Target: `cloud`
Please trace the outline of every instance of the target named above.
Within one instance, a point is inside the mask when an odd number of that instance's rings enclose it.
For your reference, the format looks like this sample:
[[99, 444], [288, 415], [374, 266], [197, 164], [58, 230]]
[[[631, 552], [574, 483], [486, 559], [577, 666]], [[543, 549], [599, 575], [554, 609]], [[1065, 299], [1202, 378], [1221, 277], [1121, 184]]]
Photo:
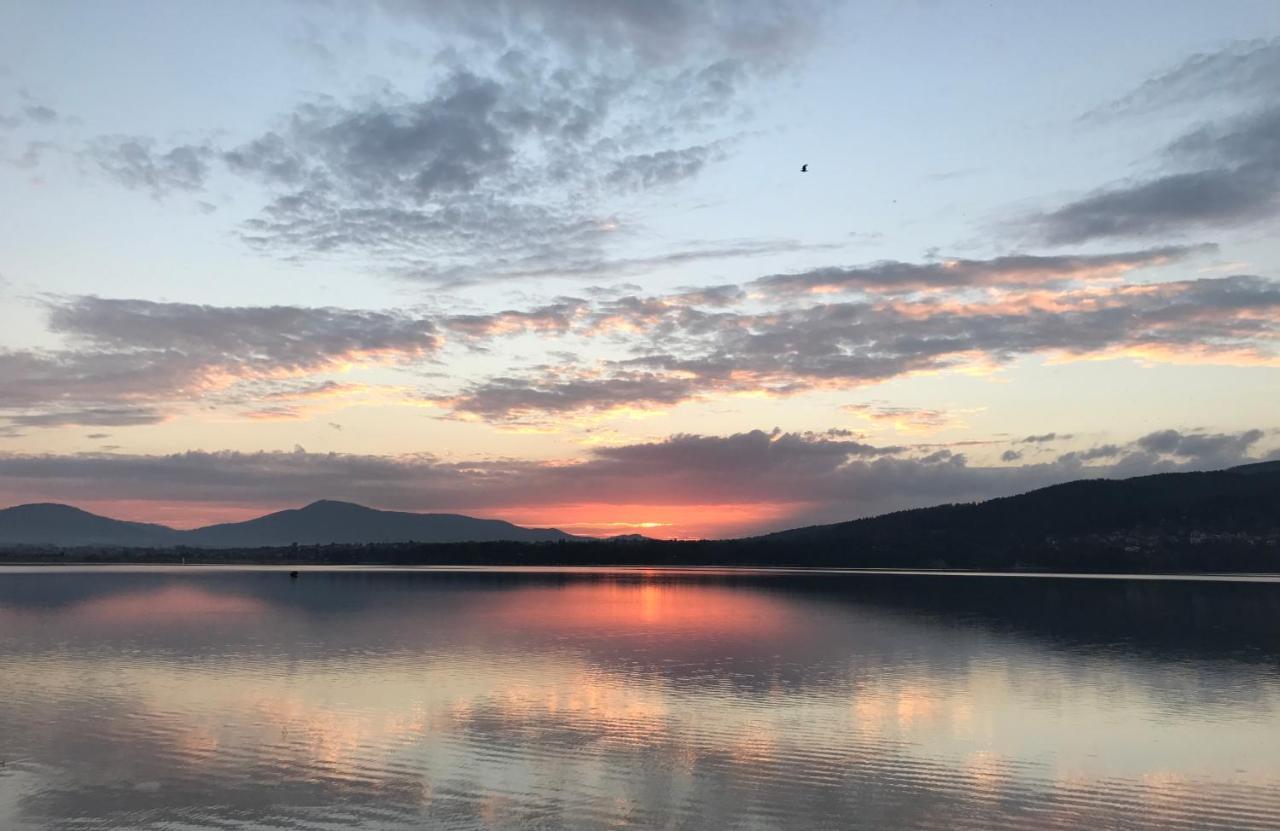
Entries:
[[1020, 460], [1023, 455], [1021, 451], [1007, 450], [1001, 454], [1001, 460], [1005, 462], [1011, 462]]
[[647, 273], [670, 267], [706, 261], [746, 258], [796, 251], [822, 250], [836, 247], [828, 244], [807, 244], [787, 239], [772, 239], [712, 242], [694, 241], [674, 250], [646, 256], [623, 257], [608, 254], [603, 239], [614, 232], [614, 222], [605, 221], [578, 228], [573, 234], [575, 240], [560, 246], [539, 244], [512, 256], [492, 256], [468, 262], [442, 265], [414, 260], [392, 270], [400, 277], [446, 287], [462, 286], [500, 277], [504, 279], [550, 277], [583, 278], [616, 278]]
[[585, 301], [574, 298], [563, 298], [554, 303], [526, 311], [510, 310], [488, 314], [454, 315], [441, 319], [441, 326], [450, 332], [474, 339], [485, 339], [500, 335], [507, 335], [527, 332], [560, 333], [567, 332], [578, 318], [587, 311], [589, 305]]
[[269, 128], [217, 147], [212, 142], [167, 146], [146, 137], [101, 136], [85, 154], [111, 178], [157, 197], [204, 188], [216, 168], [262, 186], [261, 207], [240, 229], [243, 241], [262, 252], [295, 259], [352, 254], [386, 273], [443, 284], [546, 275], [597, 276], [651, 270], [684, 258], [701, 259], [752, 254], [740, 244], [700, 244], [654, 257], [617, 257], [620, 224], [627, 229], [641, 220], [616, 216], [617, 206], [634, 193], [678, 185], [726, 156], [744, 126], [746, 93], [797, 60], [829, 4], [825, 0], [605, 2], [484, 0], [481, 14], [473, 3], [386, 1], [382, 10], [400, 21], [449, 36], [454, 48], [436, 55], [426, 86], [406, 92], [386, 82], [381, 91], [348, 100], [317, 97], [280, 114]]
[[27, 102], [11, 116], [0, 113], [0, 128], [13, 129], [28, 123], [40, 126], [48, 126], [56, 123], [61, 119], [61, 115], [53, 108], [32, 100], [27, 92], [23, 91], [19, 95]]
[[1020, 440], [1020, 443], [1032, 443], [1039, 444], [1059, 440], [1066, 440], [1072, 438], [1071, 434], [1064, 434], [1060, 435], [1054, 431], [1049, 433], [1032, 435], [1027, 436]]
[[850, 389], [920, 372], [948, 370], [992, 370], [1025, 354], [1044, 354], [1067, 359], [1088, 356], [1130, 356], [1151, 360], [1276, 365], [1280, 282], [1244, 275], [1168, 283], [1108, 286], [1034, 297], [1003, 297], [987, 303], [928, 299], [912, 302], [848, 301], [762, 312], [707, 310], [674, 299], [627, 296], [607, 300], [576, 316], [569, 334], [615, 334], [633, 356], [601, 361], [589, 366], [539, 367], [470, 384], [460, 395], [437, 398], [436, 404], [491, 421], [535, 421], [552, 413], [645, 410], [710, 396], [745, 393], [787, 396], [819, 389]]
[[1234, 434], [1212, 434], [1200, 432], [1181, 432], [1172, 428], [1151, 433], [1137, 440], [1136, 445], [1149, 453], [1160, 454], [1206, 462], [1231, 461], [1241, 459], [1249, 449], [1264, 437], [1263, 431], [1256, 429]]
[[175, 146], [163, 151], [158, 150], [155, 141], [147, 137], [131, 136], [104, 136], [96, 139], [85, 149], [84, 155], [98, 166], [101, 171], [127, 188], [147, 191], [155, 198], [162, 198], [176, 191], [197, 192], [203, 188], [209, 175], [213, 151], [210, 146], [185, 144]]
[[603, 378], [584, 377], [571, 370], [549, 370], [537, 377], [495, 377], [468, 386], [458, 395], [435, 399], [433, 403], [459, 415], [494, 422], [540, 423], [548, 417], [568, 413], [617, 413], [621, 411], [640, 411], [667, 408], [692, 398], [700, 391], [697, 379], [674, 377], [667, 374], [631, 371], [615, 373]]
[[665, 149], [657, 152], [631, 155], [618, 160], [604, 176], [605, 182], [621, 191], [645, 190], [662, 185], [672, 184], [694, 176], [712, 159], [723, 156], [723, 151], [716, 145], [702, 145], [675, 149]]
[[[725, 436], [676, 435], [657, 441], [594, 449], [587, 458], [573, 463], [508, 460], [445, 461], [431, 456], [390, 457], [294, 452], [191, 452], [161, 456], [90, 454], [51, 456], [0, 454], [0, 495], [82, 502], [102, 499], [106, 482], [114, 499], [282, 507], [324, 497], [349, 499], [381, 507], [414, 510], [461, 510], [490, 513], [541, 507], [550, 522], [564, 505], [783, 505], [790, 513], [769, 526], [780, 527], [806, 521], [834, 521], [901, 508], [1006, 495], [1084, 476], [1108, 476], [1195, 469], [1214, 465], [1221, 457], [1202, 454], [1171, 459], [1136, 451], [1106, 467], [1082, 467], [1080, 460], [1008, 467], [974, 467], [964, 455], [945, 450], [922, 456], [909, 455], [904, 448], [878, 447], [821, 433], [793, 433], [757, 430]], [[1230, 435], [1235, 449], [1257, 446], [1250, 432]]]
[[884, 261], [868, 266], [848, 268], [823, 268], [801, 273], [767, 276], [753, 281], [750, 288], [781, 296], [799, 294], [821, 294], [837, 292], [869, 292], [894, 295], [941, 289], [957, 289], [986, 287], [1021, 288], [1062, 286], [1073, 282], [1116, 279], [1133, 270], [1178, 262], [1200, 253], [1214, 250], [1215, 246], [1167, 246], [1145, 250], [1101, 255], [1060, 255], [1056, 256], [1012, 255], [985, 260], [950, 259], [926, 263]]
[[1147, 80], [1135, 89], [1116, 100], [1087, 114], [1086, 120], [1145, 113], [1159, 108], [1223, 97], [1273, 97], [1276, 93], [1276, 79], [1280, 77], [1280, 39], [1237, 41], [1218, 51], [1194, 54], [1178, 65]]
[[483, 0], [478, 4], [469, 0], [380, 0], [381, 7], [391, 13], [423, 22], [435, 28], [447, 26], [480, 42], [550, 43], [579, 63], [614, 61], [652, 68], [684, 64], [692, 54], [710, 54], [721, 60], [738, 60], [766, 70], [788, 62], [811, 41], [817, 21], [829, 3], [799, 0], [602, 0]]
[[[230, 167], [274, 184], [293, 185], [310, 181], [309, 189], [361, 204], [403, 199], [417, 203], [473, 189], [511, 170], [516, 152], [517, 131], [510, 125], [517, 115], [506, 108], [513, 103], [504, 99], [510, 94], [496, 81], [460, 70], [444, 81], [433, 96], [419, 101], [378, 100], [355, 107], [319, 103], [304, 105], [291, 114], [284, 133], [271, 132], [224, 155]], [[562, 135], [566, 125], [542, 123], [540, 129]]]
[[1133, 184], [1099, 191], [1045, 215], [1042, 221], [1046, 242], [1053, 245], [1078, 243], [1101, 238], [1129, 237], [1171, 233], [1188, 228], [1245, 224], [1273, 216], [1276, 212], [1277, 178], [1275, 169], [1240, 168], [1220, 168], [1167, 175]]
[[38, 167], [47, 153], [61, 149], [56, 143], [45, 141], [28, 141], [25, 149], [20, 155], [9, 160], [14, 167], [25, 170], [32, 170]]
[[[155, 424], [164, 421], [166, 417], [162, 412], [150, 407], [91, 407], [83, 409], [7, 415], [6, 419], [10, 424], [20, 427], [44, 427], [74, 425], [89, 426], [127, 426]], [[94, 434], [89, 437], [103, 437], [108, 434]]]
[[1112, 459], [1124, 455], [1126, 451], [1114, 443], [1089, 448], [1081, 451], [1072, 451], [1061, 455], [1058, 459], [1059, 463], [1068, 464], [1079, 462], [1087, 462], [1102, 459]]
[[86, 296], [48, 300], [49, 330], [66, 338], [68, 347], [57, 350], [0, 350], [0, 420], [34, 427], [61, 424], [134, 424], [158, 422], [177, 405], [204, 400], [244, 382], [278, 380], [340, 370], [359, 363], [396, 363], [422, 359], [438, 350], [441, 341], [432, 321], [397, 313], [302, 307], [219, 307]]
[[711, 105], [671, 78], [561, 72], [532, 55], [513, 49], [491, 67], [456, 68], [425, 98], [390, 95], [350, 104], [325, 101], [298, 106], [277, 129], [223, 154], [230, 171], [258, 179], [278, 194], [244, 227], [244, 240], [263, 250], [306, 256], [346, 251], [376, 256], [393, 273], [441, 283], [497, 277], [604, 272], [617, 223], [604, 206], [611, 196], [673, 184], [694, 176], [723, 153], [721, 141], [671, 148], [672, 134], [703, 118]]
[[1151, 177], [1124, 182], [1101, 189], [1031, 220], [1047, 243], [1056, 245], [1081, 243], [1092, 240], [1167, 235], [1205, 227], [1236, 227], [1274, 218], [1280, 209], [1280, 101], [1240, 117], [1195, 128], [1166, 147], [1159, 160], [1163, 172]]
[[56, 122], [59, 118], [57, 111], [50, 107], [39, 104], [32, 104], [24, 107], [23, 112], [26, 117], [32, 121], [42, 124], [50, 124]]
[[880, 404], [851, 404], [841, 407], [842, 411], [849, 412], [860, 418], [875, 422], [886, 423], [903, 432], [929, 432], [958, 425], [957, 414], [943, 410], [892, 406]]
[[[454, 415], [497, 423], [535, 424], [568, 415], [643, 414], [702, 398], [741, 394], [787, 396], [823, 389], [848, 390], [916, 373], [954, 370], [990, 372], [1024, 355], [1041, 354], [1057, 359], [1125, 356], [1161, 361], [1276, 366], [1280, 283], [1257, 276], [1236, 275], [1175, 282], [1010, 288], [985, 296], [867, 297], [762, 310], [755, 295], [739, 286], [722, 285], [652, 296], [588, 293], [590, 299], [565, 297], [528, 309], [421, 317], [398, 312], [296, 307], [221, 307], [88, 297], [48, 299], [48, 329], [66, 341], [61, 349], [0, 351], [0, 387], [5, 415], [55, 421], [73, 414], [156, 408], [166, 412], [201, 399], [263, 417], [299, 416], [330, 405], [301, 400], [292, 383], [331, 383], [324, 375], [356, 365], [418, 366], [448, 347], [486, 351], [499, 339], [528, 334], [563, 339], [567, 350], [591, 347], [601, 355], [595, 362], [567, 361], [559, 366], [509, 367], [469, 383], [445, 375], [444, 386], [419, 395]], [[941, 426], [943, 413], [855, 408], [854, 413], [918, 430]], [[368, 393], [404, 402], [406, 391], [367, 389]]]
[[205, 362], [237, 365], [269, 371], [310, 369], [378, 353], [418, 355], [434, 351], [438, 345], [436, 329], [431, 321], [398, 313], [329, 308], [285, 306], [257, 307], [226, 307], [80, 296], [49, 303], [49, 329], [92, 347], [148, 351], [170, 351]]

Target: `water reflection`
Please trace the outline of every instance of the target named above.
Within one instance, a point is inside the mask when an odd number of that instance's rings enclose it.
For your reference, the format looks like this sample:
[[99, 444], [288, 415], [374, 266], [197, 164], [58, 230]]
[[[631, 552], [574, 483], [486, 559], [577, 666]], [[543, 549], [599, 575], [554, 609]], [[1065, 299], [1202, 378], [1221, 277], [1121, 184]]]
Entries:
[[0, 572], [0, 828], [453, 827], [1077, 828], [1276, 828], [1280, 817], [1280, 586], [1273, 584], [1178, 584], [949, 578], [455, 573], [307, 572], [295, 581], [276, 571]]

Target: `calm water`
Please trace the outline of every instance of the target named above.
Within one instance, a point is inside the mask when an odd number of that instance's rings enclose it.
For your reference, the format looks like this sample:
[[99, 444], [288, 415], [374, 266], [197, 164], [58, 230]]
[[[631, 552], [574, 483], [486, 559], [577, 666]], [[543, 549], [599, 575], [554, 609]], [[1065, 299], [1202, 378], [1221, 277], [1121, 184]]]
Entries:
[[1280, 585], [873, 575], [804, 577], [732, 574], [307, 571], [294, 581], [285, 572], [260, 570], [0, 571], [0, 829], [623, 828], [699, 829], [1280, 828]]

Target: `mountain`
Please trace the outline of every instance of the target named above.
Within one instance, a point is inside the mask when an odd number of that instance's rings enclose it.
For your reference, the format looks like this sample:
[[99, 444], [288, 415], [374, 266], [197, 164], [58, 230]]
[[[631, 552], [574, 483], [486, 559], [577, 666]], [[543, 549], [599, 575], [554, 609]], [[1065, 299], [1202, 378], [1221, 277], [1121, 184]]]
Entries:
[[[347, 503], [324, 501], [242, 522], [185, 531], [102, 518], [66, 506], [31, 505], [0, 511], [0, 544], [43, 543], [49, 546], [101, 545], [77, 552], [27, 550], [17, 555], [26, 560], [114, 562], [173, 562], [183, 558], [210, 562], [289, 561], [334, 564], [757, 566], [881, 568], [938, 568], [1096, 572], [1280, 572], [1280, 460], [1209, 472], [1160, 474], [1120, 480], [1080, 480], [981, 503], [944, 505], [736, 540], [664, 541], [629, 535], [613, 539], [577, 538], [554, 529], [527, 529], [504, 522], [453, 515], [381, 511]], [[175, 545], [207, 548], [203, 554], [172, 550]]]
[[402, 542], [444, 543], [508, 541], [519, 542], [542, 542], [579, 539], [556, 529], [529, 529], [499, 520], [481, 519], [455, 514], [421, 514], [378, 510], [346, 502], [321, 500], [299, 509], [281, 511], [243, 522], [213, 525], [191, 530], [177, 530], [166, 526], [109, 519], [70, 506], [54, 504], [28, 504], [0, 510], [0, 545], [46, 545], [66, 547], [95, 545], [146, 548], [182, 546], [213, 548], [251, 548], [340, 543], [352, 544]]
[[187, 532], [183, 544], [211, 548], [238, 548], [339, 543], [424, 542], [428, 543], [486, 541], [544, 542], [572, 539], [571, 535], [555, 529], [528, 529], [501, 520], [479, 519], [459, 514], [423, 514], [378, 510], [347, 502], [320, 500], [299, 509], [281, 511], [243, 522], [214, 525]]
[[801, 546], [812, 558], [886, 562], [927, 562], [978, 567], [1019, 563], [1065, 564], [1124, 559], [1136, 562], [1195, 560], [1197, 551], [1253, 550], [1260, 571], [1280, 567], [1280, 460], [1209, 472], [1158, 474], [1119, 480], [1080, 480], [979, 503], [946, 505], [904, 511], [836, 524], [800, 528], [742, 541], [747, 544]]
[[63, 546], [94, 545], [113, 545], [147, 547], [177, 545], [182, 532], [160, 525], [122, 521], [96, 515], [71, 506], [47, 503], [27, 504], [0, 510], [0, 544], [15, 545], [30, 545], [51, 544]]

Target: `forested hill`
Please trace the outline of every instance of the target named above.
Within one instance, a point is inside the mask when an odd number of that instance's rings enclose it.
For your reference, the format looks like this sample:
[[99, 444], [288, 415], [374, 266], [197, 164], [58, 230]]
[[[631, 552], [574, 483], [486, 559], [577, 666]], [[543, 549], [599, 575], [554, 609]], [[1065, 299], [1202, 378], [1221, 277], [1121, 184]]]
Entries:
[[1081, 480], [978, 503], [945, 505], [904, 511], [836, 524], [800, 528], [772, 534], [759, 539], [775, 542], [800, 543], [839, 542], [863, 546], [958, 546], [1022, 545], [1053, 540], [1089, 539], [1119, 533], [1204, 535], [1273, 530], [1280, 527], [1280, 460], [1209, 472], [1159, 474], [1118, 480]]

